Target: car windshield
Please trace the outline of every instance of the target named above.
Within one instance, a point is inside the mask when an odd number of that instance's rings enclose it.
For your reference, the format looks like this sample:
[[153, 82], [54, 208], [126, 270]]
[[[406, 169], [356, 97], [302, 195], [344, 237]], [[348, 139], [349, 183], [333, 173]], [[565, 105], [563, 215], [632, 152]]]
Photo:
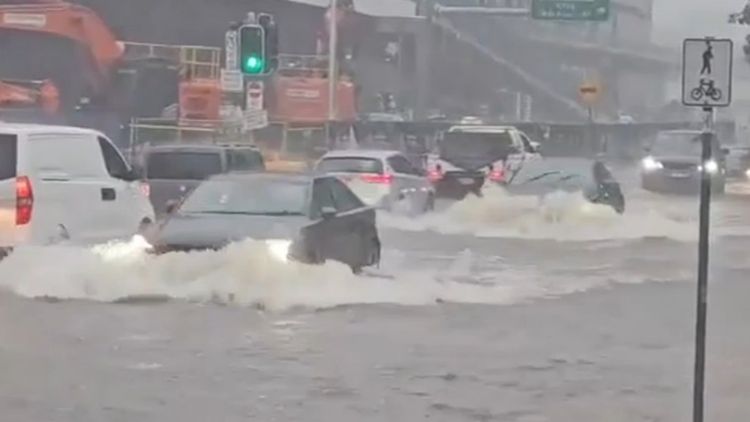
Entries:
[[512, 152], [513, 141], [509, 132], [505, 131], [496, 133], [452, 132], [445, 133], [443, 140], [440, 146], [440, 157], [445, 160], [467, 169], [476, 169], [505, 158]]
[[174, 151], [172, 152], [156, 152], [149, 154], [146, 165], [147, 177], [151, 179], [184, 180], [203, 180], [211, 176], [222, 172], [221, 156], [219, 152], [190, 152]]
[[317, 170], [324, 172], [364, 173], [374, 173], [381, 174], [383, 171], [383, 166], [381, 161], [373, 158], [347, 157], [337, 157], [335, 158], [325, 158], [318, 165]]
[[702, 145], [699, 133], [665, 132], [667, 133], [660, 133], [654, 143], [651, 152], [656, 155], [672, 155], [699, 156], [701, 153]]
[[181, 208], [181, 212], [185, 214], [235, 214], [258, 215], [307, 215], [309, 202], [308, 185], [304, 183], [273, 180], [210, 180], [203, 183], [190, 195]]
[[229, 150], [227, 154], [228, 162], [228, 169], [231, 171], [247, 171], [260, 170], [264, 169], [264, 161], [262, 156], [259, 151], [248, 149], [238, 149], [236, 150]]

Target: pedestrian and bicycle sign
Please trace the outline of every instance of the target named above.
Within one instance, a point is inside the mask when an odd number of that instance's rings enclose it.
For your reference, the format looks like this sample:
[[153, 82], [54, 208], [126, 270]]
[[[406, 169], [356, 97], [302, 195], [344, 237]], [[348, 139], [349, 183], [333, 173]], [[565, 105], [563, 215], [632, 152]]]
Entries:
[[683, 47], [682, 103], [687, 106], [712, 107], [726, 107], [731, 104], [732, 90], [733, 42], [729, 39], [701, 38], [685, 39]]

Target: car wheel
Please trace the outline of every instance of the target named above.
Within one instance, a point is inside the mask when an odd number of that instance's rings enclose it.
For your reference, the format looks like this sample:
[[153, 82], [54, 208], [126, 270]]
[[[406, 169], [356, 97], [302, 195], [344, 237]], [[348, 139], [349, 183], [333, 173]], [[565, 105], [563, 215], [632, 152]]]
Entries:
[[364, 267], [371, 266], [375, 266], [379, 265], [381, 256], [381, 246], [379, 240], [376, 238], [371, 238], [368, 244], [367, 249], [363, 255], [364, 260], [364, 264], [354, 265], [350, 266], [353, 273], [357, 275], [361, 274]]
[[139, 235], [149, 240], [153, 234], [154, 229], [154, 225], [152, 221], [148, 218], [144, 218], [139, 224], [135, 235]]

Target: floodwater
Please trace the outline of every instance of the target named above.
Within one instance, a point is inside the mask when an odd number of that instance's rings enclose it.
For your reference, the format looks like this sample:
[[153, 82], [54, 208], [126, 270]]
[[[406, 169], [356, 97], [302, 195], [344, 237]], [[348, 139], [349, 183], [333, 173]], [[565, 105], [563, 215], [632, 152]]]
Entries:
[[[685, 421], [691, 411], [697, 222], [697, 199], [652, 195], [632, 187], [625, 216], [586, 203], [575, 195], [557, 195], [541, 203], [535, 198], [509, 197], [498, 189], [416, 220], [380, 215], [385, 263], [363, 278], [334, 263], [312, 268], [273, 260], [262, 243], [248, 241], [219, 252], [149, 256], [140, 240], [88, 249], [67, 247], [21, 249], [0, 264], [0, 408], [4, 421], [401, 421], [466, 421], [577, 422], [582, 420], [633, 421]], [[750, 407], [745, 398], [750, 390], [750, 337], [747, 333], [750, 259], [750, 198], [740, 184], [714, 204], [709, 319], [707, 414], [714, 420], [748, 420]]]

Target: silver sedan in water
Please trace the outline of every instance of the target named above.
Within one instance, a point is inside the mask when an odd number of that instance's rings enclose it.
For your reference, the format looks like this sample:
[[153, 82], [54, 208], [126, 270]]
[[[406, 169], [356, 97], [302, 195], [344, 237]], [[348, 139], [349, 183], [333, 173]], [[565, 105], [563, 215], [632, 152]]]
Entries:
[[364, 267], [378, 264], [380, 257], [380, 247], [375, 210], [367, 206], [339, 180], [333, 177], [314, 177], [284, 174], [231, 174], [212, 177], [198, 186], [178, 208], [173, 210], [152, 243], [157, 253], [220, 249], [232, 242], [250, 239], [265, 241], [272, 255], [284, 260], [288, 259], [313, 264], [334, 260], [349, 265], [355, 273]]

